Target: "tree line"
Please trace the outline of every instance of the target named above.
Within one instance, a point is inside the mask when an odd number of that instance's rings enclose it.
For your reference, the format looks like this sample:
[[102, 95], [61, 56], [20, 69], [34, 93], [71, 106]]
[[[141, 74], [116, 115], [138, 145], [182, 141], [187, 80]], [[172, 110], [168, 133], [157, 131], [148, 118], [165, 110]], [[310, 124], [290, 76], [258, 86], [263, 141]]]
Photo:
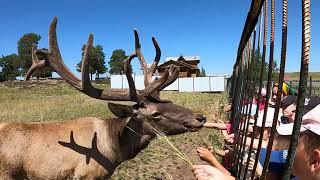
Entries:
[[[32, 64], [32, 48], [33, 44], [38, 44], [42, 36], [34, 33], [26, 33], [21, 37], [17, 43], [17, 53], [6, 55], [2, 55], [0, 58], [0, 82], [5, 81], [15, 80], [18, 76], [24, 76]], [[101, 74], [108, 72], [111, 74], [122, 74], [123, 70], [123, 61], [128, 57], [125, 52], [125, 51], [121, 49], [117, 49], [113, 51], [108, 63], [109, 65], [109, 69], [105, 64], [105, 55], [103, 51], [103, 46], [99, 45], [95, 45], [90, 51], [91, 54], [89, 67], [91, 80], [93, 79], [93, 74], [98, 80]], [[38, 78], [51, 77], [53, 71], [49, 68], [45, 68], [37, 71], [33, 73], [33, 76]], [[78, 72], [81, 72], [81, 59], [76, 68]], [[81, 49], [82, 56], [83, 56], [86, 45], [83, 45]]]

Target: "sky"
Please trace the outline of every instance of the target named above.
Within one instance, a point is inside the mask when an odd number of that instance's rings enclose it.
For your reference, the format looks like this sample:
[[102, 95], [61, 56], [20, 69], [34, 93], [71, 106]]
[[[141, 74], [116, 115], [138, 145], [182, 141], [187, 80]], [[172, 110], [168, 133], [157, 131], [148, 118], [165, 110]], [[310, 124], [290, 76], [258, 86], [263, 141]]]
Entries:
[[[57, 0], [53, 1], [39, 0], [0, 0], [1, 4], [0, 18], [1, 22], [0, 35], [0, 55], [8, 55], [17, 52], [17, 41], [26, 33], [32, 32], [38, 34], [42, 37], [39, 43], [39, 48], [48, 48], [48, 35], [49, 25], [54, 16], [58, 17], [57, 35], [60, 50], [65, 63], [76, 74], [76, 64], [81, 60], [81, 46], [86, 43], [90, 33], [94, 33], [94, 45], [99, 44], [103, 46], [106, 57], [106, 66], [114, 49], [123, 49], [128, 55], [134, 51], [134, 41], [133, 28], [138, 29], [142, 51], [147, 61], [150, 65], [154, 59], [155, 51], [151, 39], [154, 35], [157, 40], [162, 51], [161, 63], [166, 57], [183, 55], [188, 56], [200, 56], [200, 67], [204, 68], [207, 74], [214, 75], [220, 75], [231, 74], [235, 59], [238, 46], [247, 14], [250, 8], [251, 0], [169, 0], [119, 0], [115, 1], [91, 0]], [[301, 1], [295, 0], [288, 0], [288, 47], [286, 72], [299, 71], [301, 55]], [[311, 54], [309, 71], [320, 71], [319, 53], [320, 47], [320, 1], [314, 0], [311, 4]], [[281, 26], [281, 1], [277, 0], [276, 5], [276, 15], [275, 60], [280, 60]], [[140, 66], [137, 59], [132, 64], [134, 73], [141, 74]]]

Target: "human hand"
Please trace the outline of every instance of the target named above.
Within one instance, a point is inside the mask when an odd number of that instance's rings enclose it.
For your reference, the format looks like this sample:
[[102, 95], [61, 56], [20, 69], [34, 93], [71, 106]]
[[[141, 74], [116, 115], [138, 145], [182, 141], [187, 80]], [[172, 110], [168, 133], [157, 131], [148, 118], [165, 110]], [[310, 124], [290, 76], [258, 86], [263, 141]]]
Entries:
[[276, 105], [274, 101], [273, 101], [271, 98], [268, 102], [269, 105], [274, 106]]
[[226, 136], [225, 136], [224, 140], [229, 143], [234, 143], [234, 133], [230, 134]]
[[235, 178], [229, 175], [223, 173], [223, 172], [216, 168], [212, 166], [206, 165], [193, 165], [193, 170], [194, 174], [198, 180], [221, 180], [219, 179], [228, 180], [234, 180]]
[[231, 110], [231, 104], [229, 104], [224, 107], [224, 112], [230, 112]]
[[199, 147], [195, 150], [197, 150], [197, 152], [201, 159], [206, 161], [209, 162], [216, 159], [212, 153], [206, 148], [202, 147]]

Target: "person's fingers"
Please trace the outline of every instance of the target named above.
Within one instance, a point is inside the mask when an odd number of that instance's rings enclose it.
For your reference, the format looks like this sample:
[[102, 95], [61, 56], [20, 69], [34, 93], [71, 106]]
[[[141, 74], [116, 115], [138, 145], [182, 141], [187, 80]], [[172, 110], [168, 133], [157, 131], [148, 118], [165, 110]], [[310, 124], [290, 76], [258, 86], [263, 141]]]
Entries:
[[206, 157], [208, 155], [205, 153], [201, 152], [197, 154], [202, 158]]
[[204, 172], [210, 176], [212, 176], [216, 174], [218, 172], [216, 168], [212, 166], [208, 165], [202, 165], [200, 169]]
[[197, 180], [202, 179], [203, 179], [205, 175], [200, 173], [201, 174], [195, 174]]
[[193, 168], [194, 171], [193, 171], [195, 175], [197, 178], [198, 179], [200, 178], [198, 177], [204, 176], [208, 176], [208, 174], [204, 168], [204, 166], [202, 165], [194, 165]]
[[196, 176], [197, 180], [208, 180], [211, 178], [207, 175], [209, 174], [203, 173], [199, 174], [196, 174]]
[[223, 139], [227, 140], [231, 138], [230, 136], [227, 136]]
[[199, 149], [198, 152], [204, 152], [204, 150], [203, 149]]
[[202, 151], [201, 150], [197, 150], [197, 152], [198, 154], [202, 154]]
[[194, 171], [194, 174], [199, 174], [203, 172], [203, 170], [198, 168], [199, 169], [194, 169], [193, 173]]
[[193, 170], [197, 169], [201, 167], [201, 165], [192, 165]]
[[210, 151], [214, 150], [214, 147], [213, 146], [209, 146], [208, 149]]
[[194, 173], [196, 174], [203, 173], [205, 172], [203, 168], [196, 168], [198, 169], [194, 169]]
[[205, 165], [194, 165], [192, 166], [193, 170], [194, 171], [198, 169], [203, 169], [203, 166]]
[[196, 150], [198, 151], [196, 152], [203, 152], [201, 153], [210, 152], [208, 149], [204, 148], [200, 148]]
[[205, 150], [201, 149], [200, 149], [196, 151], [200, 154], [206, 153], [205, 152]]

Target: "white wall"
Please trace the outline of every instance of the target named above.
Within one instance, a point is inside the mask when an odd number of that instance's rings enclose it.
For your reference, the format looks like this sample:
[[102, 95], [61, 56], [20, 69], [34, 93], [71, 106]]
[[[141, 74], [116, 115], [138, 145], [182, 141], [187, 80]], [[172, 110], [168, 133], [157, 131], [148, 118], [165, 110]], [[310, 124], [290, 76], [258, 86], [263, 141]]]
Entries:
[[[221, 92], [225, 91], [225, 85], [226, 77], [224, 76], [209, 76], [207, 77], [195, 77], [179, 78], [169, 86], [164, 89], [165, 90], [177, 91], [182, 92]], [[125, 75], [111, 75], [111, 89], [126, 89], [128, 88], [128, 84], [127, 79]], [[142, 75], [132, 75], [135, 82], [135, 85], [138, 90], [140, 90], [144, 89], [144, 76]], [[155, 78], [154, 76], [153, 79]]]

